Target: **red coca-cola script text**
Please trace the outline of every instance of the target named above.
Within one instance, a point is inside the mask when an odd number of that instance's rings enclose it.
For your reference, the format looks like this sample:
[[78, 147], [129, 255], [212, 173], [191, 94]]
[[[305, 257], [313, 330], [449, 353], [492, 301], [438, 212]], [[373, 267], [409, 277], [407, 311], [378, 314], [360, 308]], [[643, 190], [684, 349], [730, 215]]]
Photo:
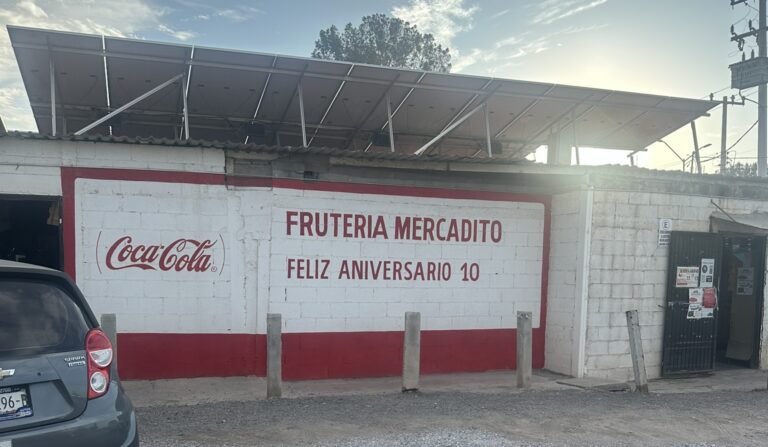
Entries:
[[134, 244], [132, 236], [123, 236], [116, 240], [107, 251], [106, 260], [106, 267], [112, 270], [119, 270], [131, 268], [146, 270], [200, 272], [215, 271], [212, 260], [213, 248], [217, 243], [208, 239], [200, 241], [194, 239], [180, 238], [166, 245], [158, 244], [154, 245]]

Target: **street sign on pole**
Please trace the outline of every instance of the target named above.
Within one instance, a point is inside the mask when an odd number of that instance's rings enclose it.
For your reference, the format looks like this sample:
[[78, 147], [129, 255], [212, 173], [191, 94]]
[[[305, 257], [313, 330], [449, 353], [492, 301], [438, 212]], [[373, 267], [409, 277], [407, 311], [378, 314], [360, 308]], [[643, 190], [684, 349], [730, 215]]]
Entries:
[[741, 90], [757, 86], [768, 82], [768, 57], [757, 57], [730, 65], [732, 80], [732, 88]]

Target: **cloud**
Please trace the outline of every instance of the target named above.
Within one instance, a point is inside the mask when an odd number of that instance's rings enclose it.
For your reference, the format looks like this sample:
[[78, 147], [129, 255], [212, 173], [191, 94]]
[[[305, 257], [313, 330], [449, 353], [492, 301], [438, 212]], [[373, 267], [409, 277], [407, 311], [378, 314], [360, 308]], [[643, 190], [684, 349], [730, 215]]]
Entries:
[[462, 71], [468, 67], [480, 63], [487, 63], [495, 61], [499, 57], [496, 51], [486, 51], [479, 48], [474, 48], [467, 54], [460, 54], [456, 57], [453, 58], [452, 67], [452, 71], [457, 73]]
[[502, 39], [494, 43], [492, 49], [484, 50], [477, 48], [472, 49], [469, 54], [462, 54], [454, 60], [453, 66], [454, 72], [460, 72], [469, 67], [476, 64], [494, 62], [493, 66], [488, 69], [487, 73], [492, 73], [508, 67], [521, 65], [519, 59], [547, 51], [554, 47], [564, 46], [557, 38], [568, 35], [596, 30], [603, 28], [608, 25], [601, 24], [584, 27], [571, 26], [557, 31], [536, 36], [533, 32], [529, 31]]
[[[85, 33], [109, 35], [121, 37], [134, 37], [142, 30], [156, 29], [162, 24], [161, 20], [167, 11], [152, 4], [147, 0], [80, 0], [76, 1], [46, 0], [26, 0], [14, 4], [7, 2], [0, 3], [0, 25], [15, 25]], [[34, 121], [7, 33], [3, 29], [0, 33], [0, 112], [6, 128], [22, 130], [36, 130], [36, 125]]]
[[[457, 34], [471, 29], [473, 16], [480, 8], [476, 6], [464, 6], [464, 0], [410, 0], [409, 4], [402, 6], [396, 6], [391, 10], [391, 15], [418, 26], [419, 31], [432, 34], [439, 43], [450, 48], [453, 44], [453, 39]], [[456, 51], [452, 47], [452, 52]]]
[[216, 10], [214, 14], [215, 16], [223, 18], [235, 23], [243, 22], [251, 19], [258, 15], [262, 14], [265, 12], [257, 8], [249, 7], [240, 7], [233, 9], [226, 9]]
[[488, 18], [493, 19], [495, 19], [503, 16], [508, 14], [508, 13], [512, 11], [512, 8], [508, 8], [495, 13]]
[[550, 24], [556, 21], [564, 19], [607, 3], [610, 0], [545, 0], [538, 4], [539, 13], [532, 18], [532, 23], [537, 24]]
[[174, 30], [163, 24], [159, 24], [157, 28], [159, 31], [181, 41], [187, 41], [196, 36], [195, 32], [176, 30]]

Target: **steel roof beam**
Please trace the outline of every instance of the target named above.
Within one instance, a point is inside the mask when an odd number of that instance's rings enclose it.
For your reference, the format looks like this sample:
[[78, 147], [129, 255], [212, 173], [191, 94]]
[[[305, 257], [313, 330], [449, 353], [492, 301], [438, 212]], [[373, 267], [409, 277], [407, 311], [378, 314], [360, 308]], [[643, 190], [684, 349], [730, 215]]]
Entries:
[[[253, 121], [249, 118], [242, 118], [190, 113], [189, 117], [193, 119], [203, 119], [229, 121], [236, 123], [248, 123]], [[123, 113], [141, 116], [154, 117], [179, 117], [178, 113], [174, 112], [129, 110]], [[317, 128], [325, 130], [338, 131], [353, 131], [359, 128], [346, 126], [306, 123], [307, 128]], [[59, 105], [58, 107], [65, 110], [93, 111], [93, 107], [74, 105]], [[427, 138], [433, 136], [428, 134], [408, 132], [399, 132], [399, 135], [410, 137]], [[464, 141], [480, 141], [479, 138], [472, 137], [448, 136], [449, 139]], [[514, 139], [497, 139], [500, 143], [520, 144], [525, 142], [524, 140]], [[173, 126], [173, 122], [163, 122], [153, 121], [150, 125], [157, 126]], [[50, 107], [50, 103], [42, 102], [31, 103], [31, 107]], [[212, 127], [200, 124], [192, 126], [195, 128], [204, 128], [231, 129], [231, 127]], [[299, 127], [301, 122], [286, 121], [282, 123], [286, 126]], [[268, 124], [278, 124], [278, 121], [261, 119], [256, 121]], [[368, 129], [361, 129], [360, 132], [376, 132], [376, 130]], [[349, 137], [334, 136], [334, 138], [348, 140]], [[83, 117], [74, 117], [70, 116], [69, 119], [86, 119]], [[37, 115], [42, 118], [49, 118], [49, 115]], [[129, 120], [129, 122], [137, 122], [134, 120]], [[325, 138], [324, 135], [318, 138]]]
[[481, 103], [461, 118], [450, 125], [415, 152], [414, 151], [414, 155], [420, 155], [424, 153], [431, 146], [445, 136], [451, 131], [460, 125], [469, 118], [482, 108], [484, 107], [485, 103]]
[[[268, 88], [272, 73], [268, 73], [258, 101], [252, 118], [251, 123], [254, 123], [257, 119], [258, 114], [260, 110], [266, 92]], [[272, 67], [274, 68], [276, 64], [277, 60], [277, 56], [275, 56], [272, 63]], [[247, 135], [244, 141], [244, 144], [247, 144], [249, 140], [249, 136]]]
[[[391, 119], [394, 119], [397, 114], [400, 110], [411, 95], [415, 89], [411, 88], [400, 101], [394, 111], [391, 115]], [[386, 92], [384, 92], [384, 96], [382, 98], [388, 98], [390, 91], [400, 77], [400, 73], [395, 78], [389, 85]], [[381, 99], [376, 103], [376, 104], [371, 110], [365, 118], [361, 125], [366, 123], [370, 118], [379, 106]], [[422, 79], [428, 74], [425, 70], [421, 75], [416, 81], [417, 84], [421, 83]], [[363, 152], [367, 152], [373, 145], [373, 141], [370, 141]], [[355, 135], [358, 135], [356, 130], [350, 139], [350, 145], [355, 138]], [[387, 127], [387, 123], [384, 123], [379, 130], [379, 133]]]
[[530, 103], [516, 116], [501, 129], [493, 138], [497, 139], [505, 133], [515, 124], [523, 117], [527, 115], [542, 99], [546, 98], [549, 93], [557, 86], [553, 84], [542, 95], [542, 96], [534, 100]]
[[[466, 102], [462, 108], [454, 115], [442, 129], [440, 132], [444, 132], [455, 120], [459, 118], [476, 99], [479, 98], [480, 94], [475, 94], [470, 100]], [[492, 78], [485, 83], [481, 89], [483, 91], [496, 79]]]
[[[129, 124], [134, 124], [164, 127], [162, 126], [173, 127], [172, 123], [159, 123], [156, 121], [136, 119], [127, 119], [125, 122]], [[223, 130], [228, 131], [236, 131], [233, 127], [224, 125], [204, 124], [196, 124], [192, 127], [196, 129]], [[324, 129], [331, 130], [353, 130], [354, 128], [339, 128], [334, 126], [306, 124], [308, 128], [313, 128], [317, 126]], [[447, 139], [460, 141], [473, 142], [480, 142], [478, 138], [455, 136], [448, 136]], [[348, 136], [332, 135], [323, 135], [317, 138], [323, 138], [347, 141]], [[430, 135], [415, 133], [398, 133], [404, 137], [423, 138], [431, 136]], [[301, 136], [301, 132], [293, 132], [285, 130], [279, 131], [283, 135]], [[511, 139], [509, 140], [501, 140], [502, 143], [517, 144], [523, 143], [523, 140], [517, 140]], [[285, 122], [286, 126], [293, 127], [299, 127], [301, 123], [295, 122]], [[250, 122], [250, 119], [228, 120], [240, 123]], [[38, 116], [44, 118], [51, 118], [46, 113]], [[157, 116], [152, 114], [147, 114], [148, 117]], [[197, 115], [189, 115], [196, 119]], [[542, 141], [541, 144], [546, 143]]]
[[298, 78], [296, 86], [292, 94], [289, 99], [287, 104], [280, 118], [277, 122], [277, 127], [274, 131], [275, 135], [276, 135], [280, 132], [282, 125], [293, 102], [293, 98], [297, 96], [297, 94], [300, 90], [301, 86], [301, 82], [303, 78], [305, 72], [308, 67], [308, 64], [305, 64], [304, 70], [298, 74]]
[[[341, 92], [347, 81], [343, 80], [340, 83], [332, 99], [323, 114], [318, 124], [323, 124]], [[317, 127], [314, 133], [308, 144], [310, 147], [318, 133], [319, 129]], [[346, 76], [349, 76], [354, 68], [356, 64], [352, 64], [347, 72]]]
[[81, 135], [117, 115], [125, 110], [151, 96], [184, 76], [183, 72], [166, 81], [132, 100], [127, 103], [95, 121], [74, 133], [77, 135]]
[[[433, 138], [414, 153], [416, 155], [421, 155], [431, 147], [435, 143], [460, 125], [478, 111], [481, 107], [485, 107], [487, 111], [487, 103], [500, 86], [500, 85], [490, 91], [485, 93], [485, 99], [477, 106], [465, 115], [457, 120], [455, 120], [450, 124], [443, 128], [444, 129]], [[491, 134], [487, 124], [487, 133]], [[490, 143], [489, 145], [489, 152], [490, 150]]]

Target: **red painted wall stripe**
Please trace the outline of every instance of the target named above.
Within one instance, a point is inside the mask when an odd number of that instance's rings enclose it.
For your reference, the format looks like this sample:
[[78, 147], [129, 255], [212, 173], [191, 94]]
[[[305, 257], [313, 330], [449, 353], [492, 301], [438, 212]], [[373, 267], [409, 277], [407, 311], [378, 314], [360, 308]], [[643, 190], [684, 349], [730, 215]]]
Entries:
[[266, 372], [266, 336], [253, 334], [179, 334], [157, 333], [119, 333], [118, 338], [118, 365], [120, 377], [127, 380], [138, 379], [147, 380], [177, 378], [241, 376], [250, 375], [264, 376]]
[[[264, 376], [266, 371], [266, 335], [246, 334], [209, 334], [121, 333], [118, 337], [118, 363], [121, 378], [128, 380], [149, 380], [188, 377]], [[394, 376], [402, 373], [403, 332], [343, 332], [339, 333], [288, 333], [283, 335], [283, 375], [285, 380], [300, 380]], [[425, 374], [468, 372], [511, 369], [516, 368], [515, 355], [516, 331], [512, 329], [490, 330], [454, 330], [422, 332], [421, 349], [421, 371]], [[544, 367], [543, 346], [544, 334], [540, 327], [534, 331], [533, 367], [538, 369]]]
[[[533, 330], [533, 363], [536, 368], [543, 368], [549, 262], [551, 215], [551, 196], [440, 188], [277, 179], [258, 177], [228, 176], [224, 174], [141, 170], [61, 167], [63, 207], [64, 270], [76, 279], [76, 254], [75, 183], [78, 178], [124, 181], [140, 181], [247, 187], [265, 187], [381, 195], [541, 203], [545, 208], [543, 240], [540, 327]], [[142, 379], [265, 374], [266, 336], [255, 334], [123, 334], [119, 336], [119, 358], [121, 375], [127, 379]], [[402, 358], [402, 332], [363, 332], [359, 333], [322, 333], [284, 334], [284, 377], [289, 380], [342, 377], [368, 377], [400, 374]], [[511, 329], [491, 330], [429, 331], [422, 332], [422, 372], [429, 373], [507, 369], [514, 368], [515, 331]], [[161, 362], [165, 355], [170, 355], [171, 362]]]

